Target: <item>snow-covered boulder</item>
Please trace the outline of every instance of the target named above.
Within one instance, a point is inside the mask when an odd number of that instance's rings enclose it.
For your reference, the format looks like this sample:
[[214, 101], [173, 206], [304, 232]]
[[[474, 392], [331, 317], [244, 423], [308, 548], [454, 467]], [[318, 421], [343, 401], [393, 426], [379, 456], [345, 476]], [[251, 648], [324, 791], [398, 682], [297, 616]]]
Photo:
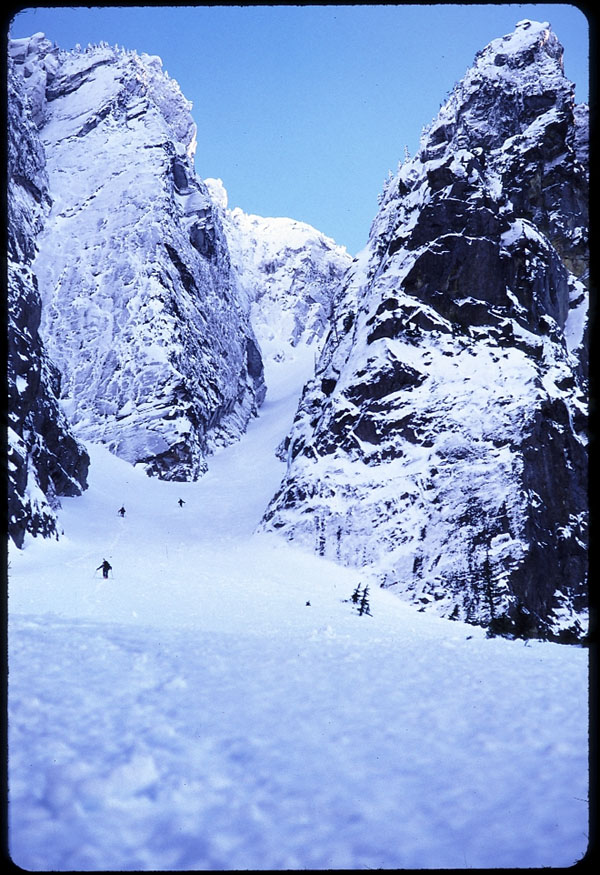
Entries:
[[418, 154], [404, 163], [386, 185], [365, 251], [358, 255], [337, 293], [331, 329], [313, 380], [306, 385], [287, 444], [287, 474], [265, 514], [264, 525], [346, 564], [364, 566], [384, 585], [428, 610], [488, 626], [492, 631], [576, 641], [585, 631], [587, 552], [586, 394], [587, 330], [587, 197], [586, 108], [574, 105], [574, 88], [563, 75], [561, 46], [548, 24], [524, 21], [510, 34], [487, 45], [423, 136]]
[[34, 265], [43, 301], [41, 333], [60, 372], [62, 403], [79, 437], [104, 443], [118, 455], [165, 479], [194, 479], [207, 469], [206, 457], [215, 446], [238, 438], [264, 398], [263, 366], [248, 309], [237, 286], [217, 208], [193, 166], [197, 130], [178, 84], [163, 71], [160, 59], [103, 45], [72, 52], [61, 51], [41, 35], [10, 43], [9, 50], [33, 104], [32, 113], [45, 149], [52, 208], [37, 241], [39, 250]]
[[34, 125], [30, 120], [31, 108], [23, 91], [21, 77], [15, 76], [10, 62], [8, 69], [7, 156], [8, 160], [7, 209], [7, 399], [8, 403], [7, 466], [7, 527], [9, 536], [18, 547], [23, 546], [26, 533], [48, 537], [60, 534], [55, 512], [61, 495], [78, 495], [86, 488], [89, 459], [85, 450], [73, 435], [58, 402], [60, 379], [57, 370], [49, 358], [39, 335], [41, 301], [32, 265], [36, 252], [36, 240], [50, 209], [44, 154]]

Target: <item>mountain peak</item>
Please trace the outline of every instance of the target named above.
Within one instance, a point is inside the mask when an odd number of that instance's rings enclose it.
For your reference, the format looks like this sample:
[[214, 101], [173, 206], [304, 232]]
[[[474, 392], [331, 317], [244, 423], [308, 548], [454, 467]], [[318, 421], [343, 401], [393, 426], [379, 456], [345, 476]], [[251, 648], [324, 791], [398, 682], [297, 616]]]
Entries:
[[526, 20], [519, 23], [513, 33], [494, 40], [476, 55], [474, 62], [461, 81], [457, 83], [434, 121], [422, 136], [420, 157], [422, 161], [440, 158], [449, 143], [453, 149], [499, 148], [510, 138], [521, 134], [546, 111], [552, 110], [560, 113], [574, 110], [574, 85], [564, 77], [562, 47], [549, 25]]
[[[513, 32], [493, 40], [476, 55], [470, 76], [483, 75], [497, 79], [499, 83], [509, 84], [516, 74], [520, 80], [518, 86], [521, 91], [528, 84], [535, 86], [535, 78], [540, 76], [561, 78], [564, 74], [563, 59], [564, 50], [548, 22], [538, 22], [526, 19], [518, 22]], [[470, 80], [468, 73], [464, 84]]]
[[425, 609], [519, 635], [579, 636], [583, 627], [586, 585], [586, 456], [585, 417], [587, 342], [587, 169], [581, 162], [584, 118], [575, 113], [572, 86], [562, 75], [562, 50], [546, 25], [522, 21], [513, 33], [484, 48], [423, 137], [419, 154], [405, 162], [387, 183], [366, 249], [353, 264], [335, 301], [331, 330], [312, 381], [306, 387], [287, 443], [287, 474], [265, 515], [265, 526], [312, 546], [324, 555], [369, 570], [378, 582]]

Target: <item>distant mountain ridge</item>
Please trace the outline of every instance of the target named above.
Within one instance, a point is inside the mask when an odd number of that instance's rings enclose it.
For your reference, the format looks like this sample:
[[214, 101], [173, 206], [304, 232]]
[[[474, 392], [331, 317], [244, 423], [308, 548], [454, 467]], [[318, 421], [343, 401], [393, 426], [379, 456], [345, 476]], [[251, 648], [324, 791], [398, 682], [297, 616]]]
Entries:
[[286, 350], [302, 344], [321, 346], [329, 327], [334, 295], [353, 259], [346, 250], [308, 224], [283, 217], [267, 218], [248, 214], [239, 208], [228, 209], [226, 191], [221, 180], [206, 179], [214, 200], [222, 207], [222, 218], [228, 242], [233, 270], [250, 306], [253, 327], [265, 356], [280, 358], [285, 357]]

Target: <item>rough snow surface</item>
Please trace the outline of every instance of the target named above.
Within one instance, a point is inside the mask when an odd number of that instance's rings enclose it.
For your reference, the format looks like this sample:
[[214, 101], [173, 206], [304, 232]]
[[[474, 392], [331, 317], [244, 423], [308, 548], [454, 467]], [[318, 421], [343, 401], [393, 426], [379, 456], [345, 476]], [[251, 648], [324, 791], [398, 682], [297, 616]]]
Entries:
[[[277, 535], [254, 532], [283, 471], [273, 451], [289, 428], [300, 388], [313, 364], [311, 348], [298, 347], [281, 363], [270, 363], [268, 400], [240, 443], [216, 453], [210, 471], [198, 483], [161, 482], [91, 444], [90, 489], [81, 497], [64, 500], [60, 518], [66, 534], [58, 543], [31, 539], [11, 556], [9, 587], [9, 713], [10, 849], [14, 862], [27, 870], [172, 870], [550, 867], [570, 866], [585, 853], [587, 842], [587, 651], [579, 647], [486, 638], [482, 629], [426, 615], [375, 586], [370, 591], [371, 615], [359, 616], [347, 598], [370, 578], [298, 549]], [[105, 556], [114, 568], [106, 581], [94, 570]]]

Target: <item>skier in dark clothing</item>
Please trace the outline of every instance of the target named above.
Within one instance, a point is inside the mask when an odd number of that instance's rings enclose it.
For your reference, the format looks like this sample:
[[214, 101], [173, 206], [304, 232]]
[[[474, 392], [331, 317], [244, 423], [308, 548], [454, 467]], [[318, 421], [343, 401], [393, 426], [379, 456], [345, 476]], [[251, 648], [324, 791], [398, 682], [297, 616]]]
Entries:
[[182, 507], [185, 502], [180, 498], [178, 501], [179, 506]]
[[124, 507], [122, 506], [119, 510], [118, 512], [121, 517], [125, 517], [124, 516], [126, 512]]
[[102, 570], [104, 578], [108, 578], [108, 574], [109, 570], [112, 570], [112, 566], [110, 565], [106, 559], [104, 559], [102, 563], [96, 570]]

